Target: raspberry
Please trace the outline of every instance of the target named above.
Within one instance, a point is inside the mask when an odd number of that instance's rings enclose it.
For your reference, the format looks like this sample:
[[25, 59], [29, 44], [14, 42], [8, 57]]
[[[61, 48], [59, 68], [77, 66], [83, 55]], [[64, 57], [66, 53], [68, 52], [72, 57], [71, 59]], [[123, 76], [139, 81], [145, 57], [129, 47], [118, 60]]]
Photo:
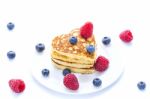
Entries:
[[12, 88], [10, 89], [16, 93], [20, 93], [24, 91], [25, 87], [25, 84], [23, 80], [19, 79], [13, 79], [9, 80], [8, 84], [9, 82], [9, 87]]
[[93, 24], [90, 22], [86, 22], [80, 29], [80, 35], [84, 38], [86, 39], [92, 36], [93, 32]]
[[70, 73], [66, 75], [63, 80], [64, 85], [69, 89], [73, 90], [77, 90], [79, 87], [79, 85], [77, 77], [73, 74]]
[[109, 60], [103, 56], [99, 56], [96, 60], [95, 64], [94, 65], [95, 70], [100, 71], [98, 72], [103, 72], [104, 71], [108, 68], [109, 64]]
[[133, 36], [131, 31], [130, 30], [126, 30], [122, 32], [121, 32], [119, 36], [121, 40], [127, 43], [131, 42], [133, 40]]

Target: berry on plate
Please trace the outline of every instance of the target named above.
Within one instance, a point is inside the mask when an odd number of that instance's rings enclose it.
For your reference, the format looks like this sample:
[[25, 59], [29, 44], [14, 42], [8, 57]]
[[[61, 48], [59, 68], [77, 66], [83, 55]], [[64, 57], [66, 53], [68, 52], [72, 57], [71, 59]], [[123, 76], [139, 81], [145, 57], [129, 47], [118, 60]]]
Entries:
[[133, 36], [131, 31], [130, 30], [126, 30], [122, 32], [121, 32], [119, 36], [122, 41], [126, 43], [128, 43], [132, 41], [133, 40]]
[[90, 22], [86, 22], [80, 29], [80, 34], [83, 38], [87, 39], [92, 36], [93, 32], [93, 24]]
[[67, 68], [63, 70], [63, 75], [65, 76], [70, 73], [71, 73], [71, 70]]
[[45, 49], [45, 45], [41, 43], [40, 43], [35, 46], [35, 47], [38, 53], [39, 52], [43, 52]]
[[105, 37], [102, 39], [102, 43], [105, 45], [106, 45], [110, 44], [111, 40], [109, 37]]
[[8, 52], [7, 53], [7, 57], [10, 59], [14, 59], [16, 55], [14, 51], [10, 51]]
[[146, 83], [142, 81], [138, 82], [137, 86], [140, 90], [144, 90], [146, 86]]
[[95, 78], [94, 80], [93, 78], [93, 85], [97, 87], [101, 86], [102, 82], [99, 78]]
[[13, 79], [9, 80], [8, 84], [9, 82], [9, 86], [13, 92], [18, 93], [20, 93], [24, 91], [25, 89], [25, 84], [23, 80], [19, 79]]
[[66, 88], [70, 89], [71, 90], [77, 90], [79, 87], [79, 83], [77, 77], [73, 74], [70, 73], [65, 76], [64, 77], [63, 82]]
[[44, 69], [42, 70], [42, 74], [44, 77], [48, 77], [49, 75], [49, 70], [48, 69]]
[[96, 63], [95, 61], [94, 66], [95, 70], [100, 71], [98, 72], [103, 72], [104, 71], [108, 68], [109, 64], [109, 60], [103, 56], [99, 56], [96, 60]]
[[12, 22], [9, 22], [7, 25], [7, 27], [9, 30], [13, 30], [15, 26]]
[[69, 40], [70, 43], [74, 45], [77, 43], [77, 38], [75, 37], [71, 37]]
[[95, 47], [92, 45], [88, 45], [86, 48], [87, 52], [89, 53], [93, 53], [95, 51]]

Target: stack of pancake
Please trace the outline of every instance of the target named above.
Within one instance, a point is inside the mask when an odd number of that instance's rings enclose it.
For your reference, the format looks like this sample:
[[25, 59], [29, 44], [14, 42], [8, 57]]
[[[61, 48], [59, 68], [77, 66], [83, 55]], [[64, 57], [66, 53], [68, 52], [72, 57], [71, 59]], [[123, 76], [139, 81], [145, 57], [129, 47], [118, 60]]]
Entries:
[[[62, 70], [67, 68], [71, 70], [72, 72], [85, 74], [92, 73], [95, 71], [93, 67], [94, 61], [95, 61], [96, 53], [97, 52], [92, 53], [88, 53], [86, 49], [86, 46], [90, 45], [94, 45], [95, 47], [95, 40], [94, 35], [87, 39], [82, 38], [80, 35], [80, 29], [77, 28], [77, 29], [72, 30], [71, 32], [67, 34], [63, 34], [59, 36], [56, 36], [52, 41], [52, 47], [51, 58], [53, 63], [58, 69], [62, 69]], [[74, 45], [69, 43], [69, 38], [73, 36], [76, 37], [78, 40], [77, 44]]]

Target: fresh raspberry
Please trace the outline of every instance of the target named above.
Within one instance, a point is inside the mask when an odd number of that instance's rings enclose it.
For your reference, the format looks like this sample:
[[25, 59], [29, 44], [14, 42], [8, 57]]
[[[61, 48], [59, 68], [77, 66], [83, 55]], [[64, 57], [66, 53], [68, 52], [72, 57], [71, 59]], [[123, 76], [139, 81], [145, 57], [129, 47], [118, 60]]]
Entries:
[[70, 73], [66, 75], [63, 80], [64, 85], [69, 89], [73, 90], [77, 90], [79, 87], [79, 85], [77, 77], [73, 74]]
[[121, 32], [119, 36], [121, 40], [127, 43], [131, 42], [133, 40], [133, 36], [131, 31], [130, 30], [126, 30], [122, 32]]
[[24, 91], [25, 87], [25, 84], [23, 80], [19, 79], [13, 79], [9, 80], [8, 84], [9, 82], [9, 87], [12, 88], [10, 89], [16, 93], [20, 93]]
[[99, 56], [96, 60], [95, 64], [94, 65], [95, 70], [100, 71], [98, 72], [103, 72], [104, 71], [108, 68], [109, 64], [109, 60], [103, 56]]
[[86, 22], [80, 29], [80, 35], [84, 38], [86, 39], [92, 36], [93, 32], [93, 24], [90, 22]]

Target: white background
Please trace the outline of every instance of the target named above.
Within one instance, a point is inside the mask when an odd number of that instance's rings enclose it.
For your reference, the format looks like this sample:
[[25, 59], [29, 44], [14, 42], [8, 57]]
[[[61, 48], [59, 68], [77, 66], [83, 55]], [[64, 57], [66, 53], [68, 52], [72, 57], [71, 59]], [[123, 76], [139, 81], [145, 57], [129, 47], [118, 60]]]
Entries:
[[[15, 99], [40, 98], [69, 99], [74, 98], [91, 99], [123, 98], [127, 98], [146, 99], [150, 98], [150, 81], [149, 77], [150, 73], [149, 70], [150, 62], [149, 64], [150, 49], [149, 45], [150, 39], [149, 40], [150, 26], [150, 5], [149, 0], [0, 0], [0, 98], [4, 99]], [[30, 70], [31, 67], [36, 67], [36, 64], [46, 65], [50, 65], [47, 62], [50, 58], [49, 52], [51, 39], [49, 39], [52, 33], [67, 33], [72, 29], [80, 26], [87, 21], [91, 21], [94, 25], [94, 33], [99, 33], [99, 42], [101, 42], [101, 38], [106, 35], [112, 37], [112, 46], [114, 41], [121, 42], [118, 37], [119, 33], [125, 29], [129, 29], [133, 32], [134, 38], [133, 42], [130, 44], [126, 44], [122, 43], [120, 52], [123, 60], [123, 65], [125, 66], [125, 70], [123, 75], [119, 81], [113, 86], [106, 90], [102, 92], [89, 95], [81, 96], [73, 96], [60, 94], [52, 92], [41, 86], [31, 77]], [[14, 94], [10, 89], [8, 85], [8, 80], [12, 78], [20, 78], [24, 80], [26, 84], [26, 88], [24, 92], [20, 94]], [[46, 49], [42, 55], [36, 53], [34, 46], [40, 42], [46, 44]], [[147, 85], [146, 90], [141, 92], [137, 88], [137, 82], [141, 80], [145, 81]], [[10, 50], [14, 50], [17, 56], [16, 56], [15, 60], [11, 61], [8, 60], [6, 54]], [[15, 29], [12, 31], [8, 31], [6, 27], [8, 22], [15, 22]], [[38, 59], [37, 63], [33, 64], [36, 59]], [[118, 53], [114, 51], [113, 53]]]

